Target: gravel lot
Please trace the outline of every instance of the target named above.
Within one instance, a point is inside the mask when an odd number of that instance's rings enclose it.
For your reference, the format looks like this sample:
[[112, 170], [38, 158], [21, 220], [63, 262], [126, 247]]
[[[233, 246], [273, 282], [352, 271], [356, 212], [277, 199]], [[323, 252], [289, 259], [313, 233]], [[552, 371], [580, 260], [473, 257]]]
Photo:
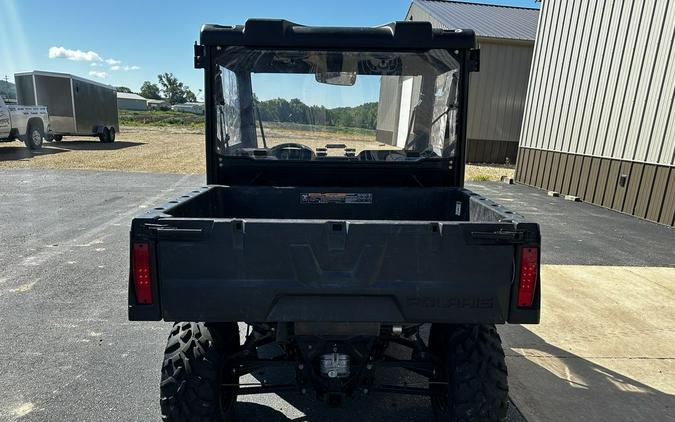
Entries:
[[[204, 155], [204, 134], [199, 130], [168, 127], [137, 126], [139, 127], [122, 127], [115, 143], [109, 144], [101, 144], [97, 138], [70, 137], [61, 142], [45, 143], [41, 151], [34, 152], [27, 150], [21, 142], [0, 143], [0, 168], [84, 169], [89, 170], [147, 172], [182, 174], [201, 174], [205, 172]], [[307, 136], [307, 132], [275, 129], [265, 130], [270, 145], [282, 142], [301, 142], [313, 147], [324, 146], [335, 138], [334, 134], [323, 132], [314, 132], [311, 139]], [[483, 165], [468, 165], [466, 171], [467, 180], [498, 180], [503, 174], [513, 178], [514, 171], [513, 167]], [[365, 137], [356, 135], [339, 135], [359, 150], [367, 144], [371, 148], [386, 148], [386, 146], [364, 142]]]

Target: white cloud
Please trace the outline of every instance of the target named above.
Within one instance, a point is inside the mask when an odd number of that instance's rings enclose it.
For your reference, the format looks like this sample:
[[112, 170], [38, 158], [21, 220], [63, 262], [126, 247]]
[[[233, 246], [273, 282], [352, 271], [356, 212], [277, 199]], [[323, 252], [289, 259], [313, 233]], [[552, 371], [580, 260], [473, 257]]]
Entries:
[[114, 65], [109, 68], [109, 70], [114, 71], [125, 71], [140, 70], [140, 67], [135, 65], [131, 66], [124, 66]]
[[78, 61], [86, 61], [90, 62], [103, 61], [99, 54], [93, 51], [89, 51], [85, 52], [80, 50], [75, 50], [67, 49], [63, 47], [58, 47], [54, 46], [49, 48], [48, 54], [50, 59], [59, 58], [65, 58], [69, 60]]
[[[75, 50], [54, 46], [49, 48], [48, 54], [50, 59], [59, 58], [63, 58], [75, 61], [84, 61], [91, 62], [90, 66], [94, 68], [104, 66], [104, 63], [108, 65], [110, 71], [129, 71], [140, 70], [140, 66], [132, 65], [121, 66], [122, 62], [123, 61], [111, 58], [104, 59], [97, 53], [93, 51], [87, 51]], [[93, 70], [89, 72], [89, 76], [94, 76], [100, 78], [105, 78], [109, 75], [106, 72]]]
[[89, 75], [92, 76], [103, 79], [104, 79], [109, 75], [105, 72], [101, 71], [95, 71], [91, 70], [93, 71], [89, 71]]

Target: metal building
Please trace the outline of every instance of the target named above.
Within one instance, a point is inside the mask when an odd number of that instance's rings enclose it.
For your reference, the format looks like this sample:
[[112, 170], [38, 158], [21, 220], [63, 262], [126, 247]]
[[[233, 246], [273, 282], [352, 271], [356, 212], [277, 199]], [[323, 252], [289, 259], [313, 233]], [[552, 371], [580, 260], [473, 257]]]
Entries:
[[204, 108], [204, 103], [196, 102], [188, 102], [176, 104], [171, 106], [171, 110], [181, 112], [196, 114], [204, 114], [205, 109]]
[[[481, 72], [471, 74], [467, 136], [468, 140], [467, 161], [474, 162], [503, 163], [507, 161], [514, 163], [516, 159], [522, 119], [539, 13], [539, 9], [523, 8], [438, 0], [413, 0], [406, 15], [406, 20], [429, 21], [433, 26], [447, 29], [468, 28], [476, 32], [478, 44], [481, 50]], [[395, 113], [385, 107], [378, 115], [378, 138], [384, 142], [396, 135], [397, 129], [408, 127], [392, 120]], [[385, 101], [380, 100], [380, 104], [401, 104], [401, 93], [397, 92]]]
[[123, 110], [131, 110], [142, 111], [147, 110], [147, 99], [137, 94], [131, 93], [127, 93], [117, 92], [117, 99], [118, 109]]
[[675, 225], [675, 50], [675, 2], [647, 0], [617, 0], [604, 2], [574, 2], [558, 0], [544, 0], [538, 33], [523, 125], [516, 175], [518, 182], [579, 197], [585, 201], [667, 225]]

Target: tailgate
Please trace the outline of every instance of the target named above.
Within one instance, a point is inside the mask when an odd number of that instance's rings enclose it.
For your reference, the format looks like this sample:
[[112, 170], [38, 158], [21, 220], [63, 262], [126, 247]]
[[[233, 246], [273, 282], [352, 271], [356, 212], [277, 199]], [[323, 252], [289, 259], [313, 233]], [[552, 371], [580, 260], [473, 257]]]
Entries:
[[293, 321], [503, 323], [509, 319], [517, 246], [531, 238], [538, 239], [538, 233], [517, 232], [515, 223], [497, 223], [366, 221], [194, 219], [162, 218], [149, 228], [152, 234], [161, 317], [169, 321]]

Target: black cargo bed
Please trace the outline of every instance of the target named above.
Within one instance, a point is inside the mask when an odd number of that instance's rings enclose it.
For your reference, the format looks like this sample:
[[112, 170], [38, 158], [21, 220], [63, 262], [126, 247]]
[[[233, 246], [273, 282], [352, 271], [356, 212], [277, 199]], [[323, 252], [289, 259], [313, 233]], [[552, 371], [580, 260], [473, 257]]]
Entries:
[[133, 240], [147, 239], [154, 244], [159, 303], [157, 311], [165, 321], [309, 321], [401, 323], [407, 322], [502, 323], [508, 320], [522, 322], [519, 311], [512, 306], [516, 256], [519, 244], [538, 244], [538, 226], [524, 222], [521, 217], [465, 189], [451, 188], [297, 188], [208, 186], [194, 191], [134, 221]]

